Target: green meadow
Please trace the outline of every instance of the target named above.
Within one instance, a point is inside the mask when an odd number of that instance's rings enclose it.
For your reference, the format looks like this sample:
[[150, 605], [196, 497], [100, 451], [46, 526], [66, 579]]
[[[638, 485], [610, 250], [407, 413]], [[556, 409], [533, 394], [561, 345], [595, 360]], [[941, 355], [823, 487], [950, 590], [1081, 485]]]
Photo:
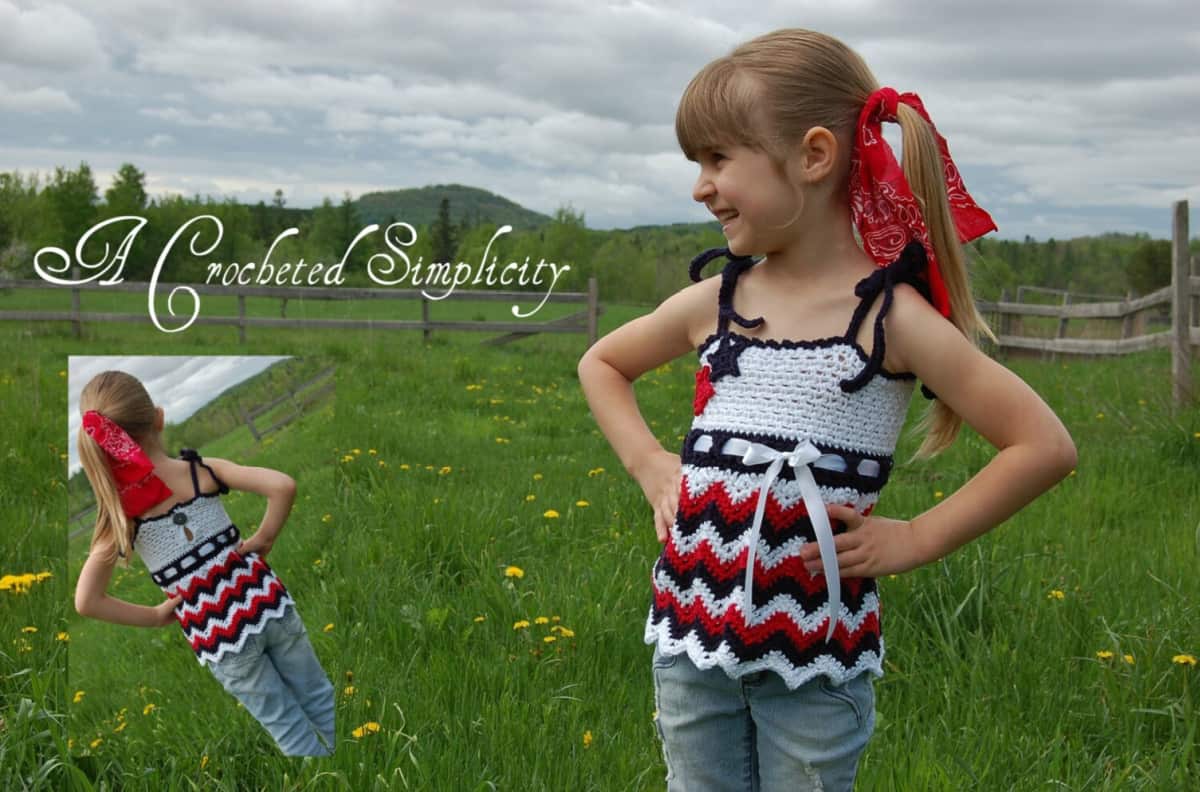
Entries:
[[[198, 326], [170, 336], [145, 325], [91, 324], [77, 340], [67, 323], [4, 323], [0, 330], [10, 358], [0, 381], [10, 431], [5, 433], [5, 574], [49, 572], [51, 576], [0, 593], [0, 787], [5, 789], [436, 790], [662, 790], [665, 770], [655, 735], [649, 647], [641, 642], [652, 564], [659, 549], [640, 490], [620, 467], [587, 410], [574, 370], [585, 343], [581, 335], [537, 336], [503, 347], [482, 346], [486, 334], [397, 332], [250, 329], [241, 345], [235, 328]], [[876, 683], [878, 728], [860, 766], [860, 790], [1175, 790], [1196, 788], [1200, 637], [1197, 535], [1200, 511], [1200, 407], [1170, 408], [1170, 355], [1158, 352], [1104, 360], [1005, 360], [1059, 413], [1079, 448], [1078, 470], [1005, 524], [944, 560], [881, 582], [887, 674]], [[284, 470], [298, 481], [297, 503], [268, 559], [291, 591], [337, 694], [338, 744], [334, 758], [307, 762], [280, 757], [269, 737], [196, 662], [178, 630], [119, 627], [79, 618], [69, 603], [88, 537], [67, 544], [65, 472], [67, 354], [293, 354], [337, 366], [335, 398], [234, 460]], [[877, 513], [909, 519], [950, 496], [996, 452], [966, 427], [953, 448], [929, 462], [909, 463], [920, 439], [909, 433], [926, 402], [917, 394]], [[647, 375], [636, 385], [643, 412], [666, 447], [676, 449], [690, 422], [694, 359], [682, 359]], [[114, 595], [149, 604], [162, 596], [139, 562], [115, 576]], [[381, 305], [291, 302], [288, 315], [401, 316]], [[236, 492], [225, 503], [235, 523], [247, 533], [262, 515], [262, 499]], [[506, 304], [434, 305], [434, 318], [502, 318]], [[601, 317], [604, 332], [646, 309], [613, 305]], [[146, 298], [128, 294], [119, 310], [144, 313]], [[277, 302], [252, 309], [278, 316]]]

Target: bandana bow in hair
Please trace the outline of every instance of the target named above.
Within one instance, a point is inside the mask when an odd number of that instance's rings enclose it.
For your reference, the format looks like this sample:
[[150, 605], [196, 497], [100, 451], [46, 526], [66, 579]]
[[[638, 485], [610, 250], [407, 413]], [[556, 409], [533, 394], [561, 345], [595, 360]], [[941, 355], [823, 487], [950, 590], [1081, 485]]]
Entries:
[[154, 467], [143, 450], [127, 432], [109, 418], [93, 410], [83, 413], [83, 429], [108, 454], [110, 469], [116, 482], [123, 510], [127, 516], [134, 517], [171, 496], [173, 492], [154, 473]]
[[950, 155], [946, 141], [937, 131], [917, 95], [913, 93], [898, 94], [893, 88], [882, 87], [869, 96], [859, 116], [850, 180], [852, 214], [867, 253], [880, 265], [885, 266], [898, 258], [908, 241], [918, 240], [925, 249], [928, 262], [927, 276], [934, 305], [947, 318], [950, 314], [949, 297], [944, 284], [919, 204], [882, 133], [882, 121], [896, 122], [898, 103], [904, 103], [919, 113], [933, 131], [940, 150], [950, 209], [960, 242], [967, 243], [997, 228], [991, 217], [970, 196]]

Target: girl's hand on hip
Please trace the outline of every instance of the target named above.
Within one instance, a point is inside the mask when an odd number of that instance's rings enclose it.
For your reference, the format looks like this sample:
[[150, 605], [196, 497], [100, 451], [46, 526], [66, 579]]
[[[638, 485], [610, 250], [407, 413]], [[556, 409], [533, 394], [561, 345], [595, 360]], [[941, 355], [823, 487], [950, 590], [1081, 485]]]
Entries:
[[255, 552], [260, 558], [264, 558], [270, 550], [273, 543], [267, 541], [259, 535], [262, 532], [256, 532], [253, 536], [241, 542], [238, 547], [237, 552], [244, 556]]
[[[872, 515], [865, 517], [846, 505], [826, 504], [830, 521], [838, 520], [846, 523], [847, 531], [833, 536], [839, 573], [842, 577], [877, 577], [909, 571], [929, 561], [911, 522]], [[799, 555], [810, 573], [816, 575], [823, 572], [819, 548], [816, 542], [810, 542], [803, 547]]]
[[662, 449], [647, 457], [632, 473], [642, 488], [644, 494], [654, 511], [654, 521], [657, 538], [660, 543], [665, 543], [675, 519], [678, 504], [681, 481], [681, 461], [680, 456]]
[[157, 621], [154, 626], [167, 626], [178, 621], [175, 610], [183, 601], [181, 597], [170, 597], [162, 603], [153, 607], [156, 613]]

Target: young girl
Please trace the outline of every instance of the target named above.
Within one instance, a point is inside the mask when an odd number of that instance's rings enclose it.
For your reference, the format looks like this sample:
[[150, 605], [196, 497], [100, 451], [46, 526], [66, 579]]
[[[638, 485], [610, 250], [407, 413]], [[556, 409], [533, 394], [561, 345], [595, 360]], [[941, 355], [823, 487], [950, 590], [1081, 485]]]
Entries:
[[[652, 569], [653, 597], [644, 639], [652, 644], [657, 718], [671, 790], [851, 789], [861, 752], [874, 728], [873, 676], [881, 676], [883, 649], [875, 577], [910, 570], [938, 559], [997, 525], [1068, 474], [1077, 460], [1074, 444], [1058, 418], [1026, 384], [974, 346], [978, 332], [990, 333], [972, 302], [961, 244], [995, 228], [989, 216], [973, 203], [918, 97], [880, 87], [862, 59], [838, 40], [815, 32], [788, 28], [759, 37], [707, 65], [688, 85], [676, 113], [676, 133], [684, 154], [701, 168], [692, 193], [720, 222], [729, 247], [701, 254], [692, 264], [692, 277], [718, 255], [728, 259], [720, 276], [701, 281], [600, 340], [579, 362], [580, 381], [600, 427], [650, 503], [663, 552]], [[955, 494], [910, 520], [872, 514], [893, 465], [893, 453], [917, 379], [932, 404], [920, 427], [929, 431], [916, 457], [929, 457], [951, 445], [963, 420], [1000, 450], [993, 460]], [[699, 351], [693, 421], [680, 456], [663, 449], [641, 418], [630, 383], [644, 372], [692, 350]], [[902, 172], [880, 132], [881, 121], [898, 121], [904, 138]]]
[[[84, 425], [77, 438], [80, 460], [96, 495], [98, 514], [90, 551], [77, 583], [74, 606], [81, 615], [121, 624], [156, 627], [178, 621], [198, 658], [270, 733], [285, 756], [318, 756], [332, 754], [334, 742], [334, 691], [317, 659], [290, 595], [264, 560], [289, 514], [295, 495], [295, 482], [284, 473], [213, 458], [204, 461], [194, 450], [182, 449], [179, 460], [167, 457], [161, 442], [164, 414], [137, 379], [122, 371], [107, 371], [92, 378], [79, 396]], [[131, 550], [137, 552], [169, 599], [154, 607], [140, 606], [107, 595], [107, 588], [118, 557], [127, 565]], [[268, 498], [267, 510], [258, 530], [244, 542], [219, 501], [231, 488], [255, 492]]]

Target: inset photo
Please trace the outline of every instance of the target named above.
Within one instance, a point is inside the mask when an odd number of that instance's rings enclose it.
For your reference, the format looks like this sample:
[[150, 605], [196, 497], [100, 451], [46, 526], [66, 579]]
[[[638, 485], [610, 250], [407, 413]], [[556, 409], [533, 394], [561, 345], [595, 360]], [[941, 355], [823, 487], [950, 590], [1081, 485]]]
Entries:
[[336, 747], [334, 673], [328, 663], [338, 649], [324, 627], [336, 621], [333, 603], [321, 600], [322, 557], [334, 495], [334, 450], [320, 437], [333, 414], [336, 369], [316, 358], [253, 356], [71, 356], [68, 367], [69, 526], [68, 563], [73, 601], [69, 666], [71, 751], [83, 771], [102, 744], [106, 761], [133, 767], [177, 766], [198, 768], [233, 747], [260, 744], [264, 761], [286, 767], [285, 757], [331, 755]]

